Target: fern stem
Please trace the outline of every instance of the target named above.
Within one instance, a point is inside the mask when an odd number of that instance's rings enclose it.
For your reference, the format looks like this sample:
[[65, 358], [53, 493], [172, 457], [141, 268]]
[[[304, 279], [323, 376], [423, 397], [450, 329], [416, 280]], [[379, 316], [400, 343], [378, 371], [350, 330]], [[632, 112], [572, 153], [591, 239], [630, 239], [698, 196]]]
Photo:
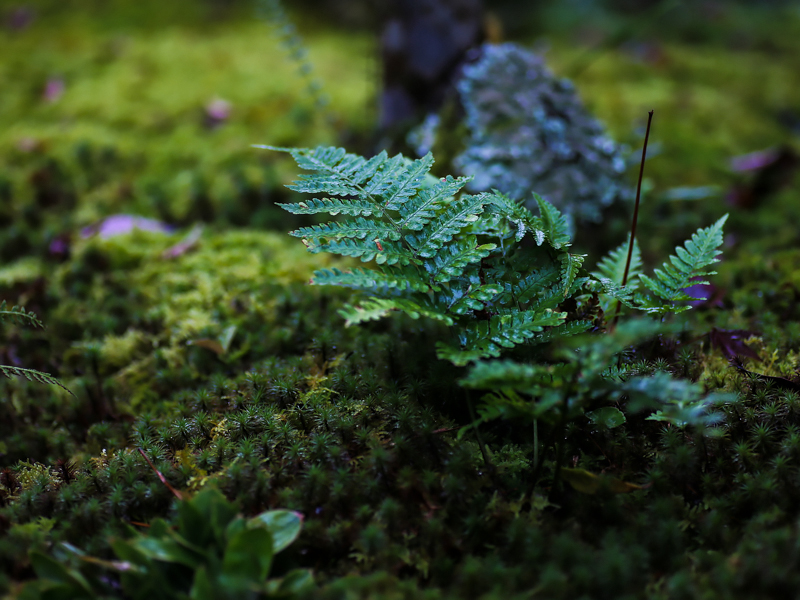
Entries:
[[[479, 426], [475, 425], [474, 429], [484, 462], [487, 468], [491, 471], [493, 471], [493, 466], [489, 458], [479, 430]], [[474, 424], [477, 420], [469, 391], [465, 389], [465, 395], [471, 419]]]
[[566, 434], [566, 427], [568, 419], [568, 414], [567, 395], [562, 399], [561, 416], [561, 421], [558, 428], [558, 440], [555, 449], [556, 457], [556, 465], [550, 492], [549, 499], [552, 501], [555, 496], [558, 487], [560, 483], [562, 463], [563, 463], [564, 446]]
[[[646, 157], [646, 153], [654, 110], [650, 110], [648, 114], [648, 119], [643, 148], [638, 179], [634, 210], [632, 218], [631, 229], [628, 252], [623, 276], [621, 284], [623, 288], [627, 283], [633, 253], [635, 237], [638, 220], [638, 215], [640, 203], [642, 181]], [[621, 308], [621, 304], [618, 300], [614, 318], [611, 325], [612, 331], [617, 322]]]
[[538, 465], [539, 444], [538, 443], [538, 419], [534, 418], [533, 423], [533, 431], [534, 453], [534, 459], [533, 464]]

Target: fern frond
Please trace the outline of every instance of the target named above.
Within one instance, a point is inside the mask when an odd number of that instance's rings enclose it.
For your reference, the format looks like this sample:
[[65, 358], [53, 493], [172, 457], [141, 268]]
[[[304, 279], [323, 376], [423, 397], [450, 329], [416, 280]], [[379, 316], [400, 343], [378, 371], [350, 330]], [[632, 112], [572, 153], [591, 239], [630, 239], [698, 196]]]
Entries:
[[318, 147], [314, 149], [290, 149], [267, 147], [268, 149], [289, 152], [301, 168], [317, 173], [302, 176], [288, 188], [305, 193], [324, 193], [336, 196], [360, 196], [363, 192], [362, 186], [372, 179], [387, 162], [387, 154], [383, 152], [368, 160], [354, 154], [348, 154], [345, 149], [332, 147]]
[[63, 389], [72, 394], [72, 392], [67, 388], [56, 378], [46, 373], [36, 370], [4, 365], [0, 365], [0, 374], [8, 378], [18, 377], [22, 377], [30, 381], [51, 385], [55, 385]]
[[391, 184], [387, 187], [379, 190], [380, 196], [384, 199], [383, 208], [389, 210], [400, 210], [407, 200], [416, 194], [418, 189], [422, 186], [434, 162], [433, 154], [429, 153], [425, 156], [410, 162], [405, 169], [398, 171]]
[[590, 329], [593, 325], [590, 321], [582, 320], [578, 320], [564, 323], [537, 334], [530, 340], [540, 345], [560, 338], [568, 337], [584, 333]]
[[343, 239], [317, 245], [307, 243], [308, 250], [313, 253], [325, 252], [358, 258], [363, 262], [369, 262], [373, 260], [378, 264], [384, 264], [391, 265], [395, 264], [406, 265], [412, 262], [413, 258], [407, 250], [400, 245], [378, 240], [363, 240]]
[[652, 278], [641, 274], [640, 278], [645, 285], [657, 298], [648, 298], [641, 295], [637, 296], [643, 310], [653, 313], [680, 312], [687, 307], [673, 305], [677, 301], [699, 300], [685, 293], [685, 288], [695, 285], [708, 283], [700, 278], [716, 273], [705, 269], [710, 265], [717, 262], [723, 240], [722, 228], [729, 215], [725, 215], [714, 224], [704, 229], [700, 229], [681, 247], [676, 247], [676, 254], [670, 256], [670, 263], [665, 262], [661, 268], [654, 271], [656, 277]]
[[398, 223], [399, 226], [413, 231], [420, 231], [431, 220], [435, 217], [436, 213], [444, 204], [458, 193], [470, 179], [465, 177], [454, 179], [451, 175], [441, 180], [438, 180], [434, 185], [421, 191], [418, 195], [404, 204], [400, 209], [401, 218]]
[[539, 310], [520, 311], [508, 314], [494, 316], [488, 321], [479, 321], [468, 324], [465, 328], [465, 332], [462, 338], [462, 345], [468, 348], [472, 347], [483, 352], [483, 357], [499, 357], [502, 348], [511, 348], [532, 338], [546, 327], [550, 326], [554, 327], [561, 324], [566, 320], [567, 313], [546, 309]]
[[411, 290], [426, 293], [433, 290], [428, 282], [420, 279], [413, 268], [408, 267], [404, 269], [395, 269], [391, 271], [356, 268], [347, 273], [335, 268], [315, 271], [312, 280], [315, 285], [337, 285], [354, 289], [377, 290], [377, 291], [393, 289], [402, 291]]
[[450, 361], [453, 365], [461, 367], [486, 357], [486, 352], [480, 348], [460, 348], [444, 342], [436, 342], [436, 355], [438, 359]]
[[433, 256], [460, 231], [469, 224], [478, 220], [478, 215], [482, 212], [485, 201], [482, 195], [477, 196], [467, 196], [449, 203], [448, 207], [440, 214], [418, 235], [407, 235], [405, 239], [418, 255], [424, 258], [429, 258]]
[[348, 326], [371, 320], [378, 320], [393, 311], [400, 311], [415, 319], [426, 317], [443, 322], [447, 325], [453, 325], [452, 317], [431, 307], [420, 304], [409, 299], [401, 298], [372, 298], [364, 300], [359, 306], [345, 305], [338, 313], [344, 317]]
[[536, 304], [537, 308], [547, 308], [554, 309], [567, 298], [570, 297], [583, 288], [590, 282], [590, 277], [576, 277], [571, 283], [568, 279], [562, 279], [555, 285], [541, 293]]
[[538, 205], [541, 217], [542, 228], [550, 245], [555, 249], [560, 249], [571, 245], [571, 238], [569, 232], [569, 226], [567, 220], [557, 208], [536, 194], [533, 195]]
[[491, 302], [502, 290], [501, 285], [489, 283], [477, 286], [469, 289], [448, 307], [448, 311], [458, 315], [467, 314], [470, 310], [479, 311], [485, 309], [487, 303]]
[[[618, 284], [610, 279], [602, 277], [587, 284], [588, 291], [602, 294], [612, 299], [616, 299], [624, 305], [630, 308], [637, 308], [638, 306], [634, 298], [634, 289], [629, 286], [622, 286]], [[608, 306], [607, 301], [603, 306], [605, 311]]]
[[[629, 242], [625, 242], [608, 253], [597, 265], [597, 270], [591, 274], [600, 279], [607, 279], [616, 284], [621, 285], [625, 270], [629, 246]], [[637, 240], [634, 239], [634, 243], [631, 261], [626, 286], [633, 289], [639, 286], [637, 280], [642, 272], [642, 267], [641, 252]]]
[[309, 240], [318, 239], [336, 239], [351, 238], [361, 240], [370, 239], [398, 241], [401, 236], [399, 231], [391, 223], [359, 217], [343, 222], [333, 222], [307, 227], [303, 227], [291, 232], [292, 236]]
[[[512, 291], [511, 298], [521, 304], [526, 304], [531, 301], [559, 279], [560, 273], [554, 264], [547, 264], [529, 273], [512, 287]], [[507, 303], [507, 298], [503, 298], [500, 303]]]
[[354, 216], [366, 216], [375, 215], [380, 217], [383, 214], [382, 209], [373, 202], [367, 199], [355, 198], [349, 199], [327, 198], [319, 198], [296, 203], [277, 203], [278, 206], [293, 214], [316, 214], [325, 213], [335, 216], [340, 214]]
[[551, 384], [554, 377], [560, 376], [569, 371], [569, 366], [564, 364], [548, 365], [524, 364], [509, 360], [500, 360], [496, 361], [480, 361], [471, 369], [466, 377], [458, 382], [466, 387], [477, 389], [506, 390], [512, 389], [521, 391], [525, 391], [535, 386]]
[[576, 291], [574, 286], [576, 282], [579, 271], [585, 259], [586, 255], [581, 255], [566, 253], [558, 257], [562, 265], [561, 273], [562, 281], [563, 297], [566, 298]]
[[487, 195], [488, 203], [487, 208], [493, 212], [497, 212], [509, 220], [518, 229], [514, 239], [518, 242], [521, 241], [526, 233], [530, 232], [534, 237], [539, 247], [545, 240], [545, 233], [543, 229], [542, 219], [533, 215], [521, 201], [516, 201], [503, 194], [497, 190], [492, 190], [493, 193]]
[[44, 325], [39, 319], [35, 313], [21, 306], [14, 306], [9, 309], [5, 300], [0, 303], [0, 322], [6, 319], [10, 319], [22, 325], [31, 325], [38, 328], [44, 329]]
[[[399, 154], [389, 158], [382, 164], [381, 169], [374, 174], [362, 187], [362, 191], [364, 195], [375, 199], [378, 203], [381, 197], [394, 183], [400, 170], [404, 168], [406, 164], [406, 159]], [[380, 204], [381, 208], [383, 208], [383, 203]]]
[[476, 236], [470, 235], [446, 245], [434, 256], [425, 260], [422, 264], [436, 283], [445, 283], [461, 275], [465, 267], [471, 264], [477, 263], [488, 256], [497, 246], [493, 244], [478, 245]]

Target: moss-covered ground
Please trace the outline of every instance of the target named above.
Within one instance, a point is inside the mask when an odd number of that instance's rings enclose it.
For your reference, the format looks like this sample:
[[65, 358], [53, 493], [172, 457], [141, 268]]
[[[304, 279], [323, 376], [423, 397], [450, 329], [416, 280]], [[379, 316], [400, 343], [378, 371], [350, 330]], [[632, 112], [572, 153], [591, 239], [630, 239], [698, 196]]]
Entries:
[[[714, 300], [685, 316], [685, 333], [642, 350], [643, 370], [665, 370], [739, 396], [724, 408], [722, 435], [710, 438], [636, 417], [612, 431], [575, 423], [567, 449], [570, 465], [646, 486], [629, 494], [552, 489], [549, 475], [531, 490], [534, 444], [529, 424], [503, 423], [480, 430], [489, 452], [487, 465], [474, 434], [456, 435], [471, 419], [460, 371], [435, 358], [436, 327], [400, 318], [347, 330], [336, 312], [347, 293], [305, 285], [312, 271], [331, 262], [284, 234], [299, 223], [273, 205], [287, 198], [293, 166], [249, 146], [254, 143], [308, 146], [370, 137], [377, 83], [374, 34], [326, 27], [297, 14], [316, 74], [330, 100], [330, 110], [318, 112], [273, 32], [243, 4], [140, 2], [32, 4], [30, 25], [0, 35], [0, 298], [33, 309], [48, 327], [43, 331], [3, 322], [0, 362], [55, 374], [70, 391], [17, 379], [0, 380], [0, 593], [23, 598], [34, 575], [28, 552], [38, 549], [74, 569], [103, 574], [103, 568], [64, 551], [63, 541], [101, 558], [112, 558], [111, 540], [158, 517], [173, 517], [177, 501], [138, 449], [175, 488], [190, 494], [215, 485], [248, 516], [276, 507], [298, 510], [305, 517], [302, 535], [276, 562], [277, 575], [295, 566], [312, 568], [317, 584], [307, 595], [317, 598], [787, 598], [800, 593], [800, 179], [795, 175], [749, 204], [730, 204], [728, 190], [750, 186], [756, 174], [731, 171], [730, 157], [770, 147], [796, 147], [800, 117], [800, 13], [796, 8], [724, 9], [704, 29], [666, 18], [662, 37], [609, 47], [587, 44], [599, 34], [567, 24], [550, 37], [548, 57], [554, 69], [573, 77], [588, 106], [623, 140], [637, 146], [646, 109], [656, 109], [653, 137], [661, 153], [649, 160], [641, 240], [650, 266], [688, 233], [730, 211], [724, 259], [714, 280]], [[135, 214], [170, 223], [172, 231], [139, 231], [107, 237], [84, 229], [115, 214]], [[731, 368], [720, 346], [731, 329], [750, 347], [749, 374]], [[668, 200], [668, 189], [681, 186], [716, 186], [716, 192], [700, 200]], [[591, 233], [610, 247], [626, 225], [611, 224]], [[216, 119], [206, 107], [216, 99], [229, 102], [229, 116]], [[103, 579], [109, 597], [119, 593], [113, 576]]]

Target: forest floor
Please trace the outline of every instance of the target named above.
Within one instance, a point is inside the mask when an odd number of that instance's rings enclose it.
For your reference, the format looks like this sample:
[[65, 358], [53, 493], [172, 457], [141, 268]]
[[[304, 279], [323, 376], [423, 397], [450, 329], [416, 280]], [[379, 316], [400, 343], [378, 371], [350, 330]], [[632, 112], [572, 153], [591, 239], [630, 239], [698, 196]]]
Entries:
[[[120, 577], [72, 551], [112, 560], [112, 540], [141, 534], [156, 518], [176, 519], [175, 488], [188, 496], [216, 486], [248, 517], [276, 507], [303, 513], [303, 533], [272, 565], [278, 576], [297, 566], [312, 570], [317, 583], [301, 594], [322, 598], [788, 597], [800, 591], [800, 207], [800, 10], [786, 6], [765, 9], [704, 5], [703, 27], [674, 12], [640, 21], [602, 13], [588, 29], [554, 7], [538, 29], [513, 33], [517, 40], [542, 50], [553, 71], [573, 80], [586, 105], [618, 140], [639, 149], [648, 109], [655, 111], [640, 227], [644, 263], [654, 266], [693, 231], [731, 213], [710, 300], [680, 320], [682, 333], [644, 356], [647, 370], [664, 370], [700, 382], [705, 390], [736, 393], [718, 437], [709, 438], [642, 420], [609, 431], [578, 425], [568, 453], [571, 465], [645, 486], [628, 494], [586, 493], [567, 487], [554, 496], [546, 483], [529, 489], [536, 447], [528, 425], [504, 424], [481, 429], [492, 462], [488, 466], [474, 434], [456, 435], [471, 420], [458, 370], [434, 357], [443, 329], [402, 318], [346, 329], [337, 311], [349, 294], [306, 284], [314, 270], [334, 263], [328, 255], [312, 255], [285, 232], [307, 222], [274, 206], [297, 196], [283, 187], [296, 176], [294, 164], [251, 145], [310, 146], [373, 139], [379, 71], [375, 33], [324, 26], [309, 16], [295, 15], [309, 53], [310, 77], [298, 74], [274, 30], [246, 6], [206, 3], [110, 2], [86, 10], [41, 1], [6, 13], [0, 58], [0, 299], [32, 309], [47, 327], [35, 330], [9, 321], [1, 323], [0, 363], [53, 373], [68, 390], [15, 378], [0, 380], [0, 592], [11, 598], [38, 597], [55, 581], [67, 588], [86, 576], [85, 597], [118, 597]], [[614, 248], [624, 240], [627, 219], [584, 232], [588, 247]], [[321, 111], [305, 87], [316, 78], [330, 105]], [[32, 564], [33, 555], [55, 557], [59, 573]], [[742, 371], [728, 365], [732, 355], [747, 357]]]

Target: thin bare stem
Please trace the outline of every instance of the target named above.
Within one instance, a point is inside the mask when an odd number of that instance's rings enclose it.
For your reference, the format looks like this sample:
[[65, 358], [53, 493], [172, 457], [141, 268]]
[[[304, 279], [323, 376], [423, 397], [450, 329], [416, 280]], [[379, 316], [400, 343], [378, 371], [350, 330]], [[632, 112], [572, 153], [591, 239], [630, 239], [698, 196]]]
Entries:
[[[621, 283], [624, 288], [627, 283], [634, 246], [635, 235], [637, 226], [643, 176], [648, 140], [654, 111], [650, 110], [648, 114], [648, 119], [641, 160], [637, 188], [634, 210], [632, 220], [628, 252], [623, 278]], [[611, 325], [612, 330], [616, 324], [622, 304], [618, 302], [614, 318]]]

